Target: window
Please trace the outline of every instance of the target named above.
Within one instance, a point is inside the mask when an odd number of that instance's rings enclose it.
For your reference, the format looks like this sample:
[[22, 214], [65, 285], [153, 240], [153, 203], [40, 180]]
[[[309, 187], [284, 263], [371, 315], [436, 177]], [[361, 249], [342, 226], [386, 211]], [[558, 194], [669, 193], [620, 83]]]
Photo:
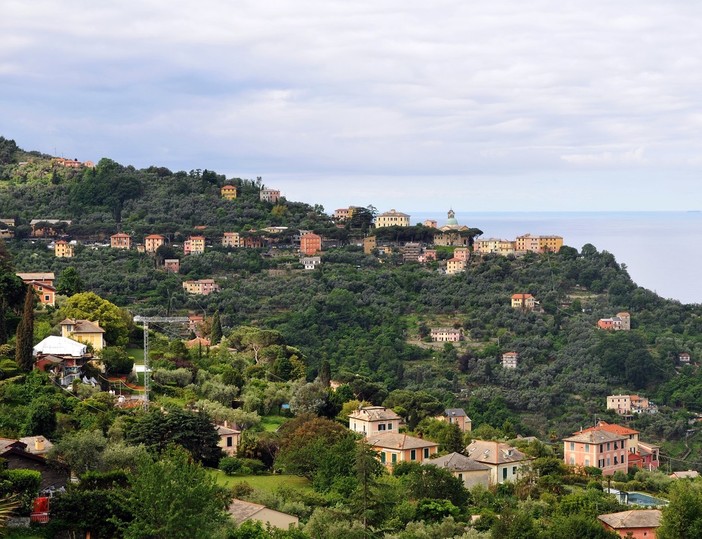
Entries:
[[386, 454], [385, 452], [381, 452], [380, 455], [380, 460], [382, 464], [385, 464], [386, 462]]
[[232, 447], [233, 445], [232, 437], [230, 435], [228, 438], [227, 436], [226, 443], [227, 447]]
[[505, 480], [507, 479], [507, 468], [503, 468], [502, 472], [502, 479]]
[[424, 448], [423, 455], [425, 459], [428, 459], [430, 455], [430, 453], [429, 448]]
[[603, 444], [600, 444], [599, 451], [601, 453], [602, 453], [604, 449], [603, 448]]
[[462, 473], [459, 473], [458, 476], [458, 477], [461, 481], [463, 478]]
[[584, 444], [584, 451], [587, 453], [591, 452], [590, 451], [590, 445], [588, 444]]
[[570, 442], [570, 451], [575, 450], [575, 444], [574, 442]]
[[378, 426], [378, 430], [381, 431], [385, 431], [385, 424], [379, 424]]
[[588, 458], [586, 458], [584, 462], [584, 464], [586, 467], [590, 466], [590, 459]]
[[393, 424], [392, 423], [388, 423], [387, 426], [387, 430], [392, 430], [393, 426]]
[[614, 450], [617, 450], [618, 449], [618, 445], [617, 442], [614, 442]]
[[397, 454], [393, 453], [391, 457], [391, 461], [394, 465], [397, 461]]
[[517, 472], [517, 468], [515, 465], [512, 469], [512, 474], [516, 476]]
[[412, 449], [410, 452], [410, 460], [414, 461], [415, 459], [416, 461], [416, 450]]
[[609, 467], [610, 465], [610, 463], [611, 461], [609, 457], [606, 460], [606, 466]]
[[607, 450], [609, 451], [611, 448], [611, 443], [609, 442], [607, 442]]
[[44, 301], [47, 302], [51, 301], [50, 300], [50, 296], [49, 295], [45, 295], [44, 297]]
[[618, 463], [618, 457], [616, 456], [614, 456], [614, 465], [617, 465]]

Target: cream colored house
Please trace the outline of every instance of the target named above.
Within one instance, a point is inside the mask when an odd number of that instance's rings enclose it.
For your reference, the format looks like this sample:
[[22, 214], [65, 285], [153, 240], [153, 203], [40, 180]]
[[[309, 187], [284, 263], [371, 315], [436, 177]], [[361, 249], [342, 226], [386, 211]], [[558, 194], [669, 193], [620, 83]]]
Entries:
[[349, 417], [349, 429], [362, 434], [367, 437], [375, 434], [389, 432], [398, 432], [401, 419], [393, 410], [380, 406], [366, 406], [353, 411]]
[[367, 436], [367, 442], [371, 448], [377, 452], [381, 461], [387, 468], [391, 468], [399, 462], [423, 462], [429, 459], [438, 452], [438, 444], [427, 440], [418, 438], [404, 434], [393, 432], [386, 432]]
[[68, 318], [60, 322], [62, 337], [71, 339], [82, 343], [91, 345], [94, 351], [100, 350], [105, 347], [104, 335], [105, 331], [100, 327], [99, 322], [95, 322], [87, 320], [73, 319]]
[[464, 272], [466, 268], [466, 262], [467, 261], [455, 258], [453, 258], [447, 261], [446, 270], [446, 275], [452, 275]]
[[222, 246], [227, 247], [237, 248], [241, 247], [241, 240], [239, 232], [224, 232], [222, 239]]
[[227, 422], [223, 425], [217, 425], [216, 429], [220, 439], [218, 445], [226, 455], [231, 456], [236, 455], [241, 435], [241, 431], [236, 429], [230, 428]]
[[443, 414], [435, 417], [435, 419], [457, 425], [462, 432], [470, 432], [472, 429], [472, 421], [463, 408], [451, 408], [445, 410]]
[[144, 249], [146, 253], [155, 253], [165, 242], [165, 237], [159, 234], [149, 234], [144, 239]]
[[410, 226], [410, 215], [392, 209], [379, 215], [375, 218], [375, 227], [378, 228], [396, 226], [406, 227]]
[[491, 470], [490, 466], [471, 459], [459, 453], [454, 452], [447, 455], [426, 461], [422, 464], [427, 465], [431, 465], [448, 470], [454, 476], [461, 480], [466, 488], [470, 489], [477, 485], [482, 485], [487, 488], [490, 484]]
[[468, 458], [486, 465], [490, 467], [490, 483], [494, 485], [507, 482], [512, 482], [518, 479], [523, 468], [530, 463], [531, 459], [515, 448], [505, 443], [491, 441], [475, 440], [466, 447], [466, 453]]

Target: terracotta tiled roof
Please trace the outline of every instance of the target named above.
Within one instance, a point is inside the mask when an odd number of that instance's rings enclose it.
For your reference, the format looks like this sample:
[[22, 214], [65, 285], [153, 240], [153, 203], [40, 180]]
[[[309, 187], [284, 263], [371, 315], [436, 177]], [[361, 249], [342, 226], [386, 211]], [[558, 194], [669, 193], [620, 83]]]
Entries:
[[402, 419], [393, 410], [380, 406], [368, 406], [357, 409], [352, 412], [349, 417], [354, 419], [358, 419], [368, 421], [393, 420], [397, 420]]
[[71, 332], [75, 334], [82, 333], [103, 333], [106, 331], [94, 322], [88, 320], [76, 319], [72, 319], [68, 318], [59, 323], [62, 325], [74, 325], [73, 329]]
[[418, 449], [430, 447], [438, 447], [437, 443], [407, 435], [408, 434], [390, 433], [389, 432], [368, 436], [367, 441], [370, 446], [391, 449], [399, 449], [403, 450], [412, 449]]
[[[597, 426], [588, 428], [581, 431], [584, 432], [588, 432], [596, 430], [602, 430], [616, 434], [624, 436], [639, 434], [639, 431], [630, 428], [615, 424], [610, 424], [604, 421], [600, 421]], [[579, 431], [573, 434], [577, 434]]]
[[482, 463], [495, 465], [499, 464], [523, 461], [529, 459], [526, 455], [520, 451], [505, 443], [479, 440], [475, 440], [465, 448], [469, 458]]
[[599, 515], [597, 518], [614, 529], [647, 528], [656, 528], [660, 526], [662, 512], [657, 509], [647, 509], [645, 510], [633, 510], [615, 513]]
[[562, 439], [564, 440], [562, 441], [583, 443], [596, 444], [618, 441], [628, 439], [628, 436], [615, 433], [603, 430], [591, 430], [579, 432], [570, 437]]

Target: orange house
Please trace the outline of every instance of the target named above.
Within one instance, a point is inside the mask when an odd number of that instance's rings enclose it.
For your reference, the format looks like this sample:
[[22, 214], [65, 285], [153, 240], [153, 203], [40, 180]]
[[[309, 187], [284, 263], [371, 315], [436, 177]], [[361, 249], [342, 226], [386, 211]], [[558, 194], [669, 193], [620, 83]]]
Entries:
[[511, 295], [511, 308], [518, 308], [526, 310], [533, 310], [536, 304], [535, 298], [531, 294], [525, 293], [519, 293]]
[[585, 431], [580, 431], [563, 440], [564, 448], [564, 463], [571, 466], [596, 467], [602, 470], [603, 475], [612, 475], [618, 471], [626, 473], [628, 469], [628, 458], [629, 452], [627, 444], [628, 436], [607, 431], [600, 426], [596, 426]]
[[184, 245], [184, 255], [201, 254], [205, 252], [205, 237], [199, 235], [197, 236], [190, 236], [188, 240], [185, 240]]
[[59, 240], [55, 242], [55, 249], [54, 247], [56, 257], [64, 257], [69, 258], [74, 256], [74, 246], [63, 240]]
[[110, 237], [111, 248], [120, 249], [130, 249], [132, 240], [131, 241], [131, 236], [125, 233], [117, 233]]
[[144, 242], [145, 252], [150, 253], [155, 253], [159, 247], [165, 244], [165, 237], [161, 235], [157, 234], [150, 234], [144, 238]]
[[615, 531], [620, 537], [630, 539], [655, 539], [656, 535], [656, 529], [661, 525], [662, 512], [658, 509], [641, 509], [600, 515], [599, 514], [598, 519], [605, 529]]
[[55, 306], [55, 298], [56, 290], [53, 285], [55, 278], [54, 272], [45, 272], [43, 273], [16, 273], [16, 275], [22, 279], [24, 283], [32, 286], [39, 300], [42, 305]]
[[221, 197], [227, 200], [235, 200], [237, 197], [237, 187], [233, 185], [224, 185], [221, 189]]
[[312, 256], [316, 254], [322, 250], [322, 239], [319, 235], [312, 233], [305, 233], [300, 238], [300, 252], [304, 255], [308, 256]]

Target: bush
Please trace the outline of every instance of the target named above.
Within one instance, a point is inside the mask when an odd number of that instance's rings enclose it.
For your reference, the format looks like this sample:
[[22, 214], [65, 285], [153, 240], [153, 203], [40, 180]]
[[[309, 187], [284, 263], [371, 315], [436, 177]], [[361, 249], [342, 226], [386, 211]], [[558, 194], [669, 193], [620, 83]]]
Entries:
[[37, 496], [41, 481], [41, 475], [38, 471], [21, 469], [5, 470], [0, 475], [0, 499], [6, 495], [11, 495], [16, 494], [21, 505], [18, 511], [23, 515], [28, 515], [31, 511], [33, 499]]
[[219, 465], [219, 469], [229, 476], [236, 474], [242, 468], [242, 464], [241, 460], [234, 457], [225, 457], [220, 460]]

